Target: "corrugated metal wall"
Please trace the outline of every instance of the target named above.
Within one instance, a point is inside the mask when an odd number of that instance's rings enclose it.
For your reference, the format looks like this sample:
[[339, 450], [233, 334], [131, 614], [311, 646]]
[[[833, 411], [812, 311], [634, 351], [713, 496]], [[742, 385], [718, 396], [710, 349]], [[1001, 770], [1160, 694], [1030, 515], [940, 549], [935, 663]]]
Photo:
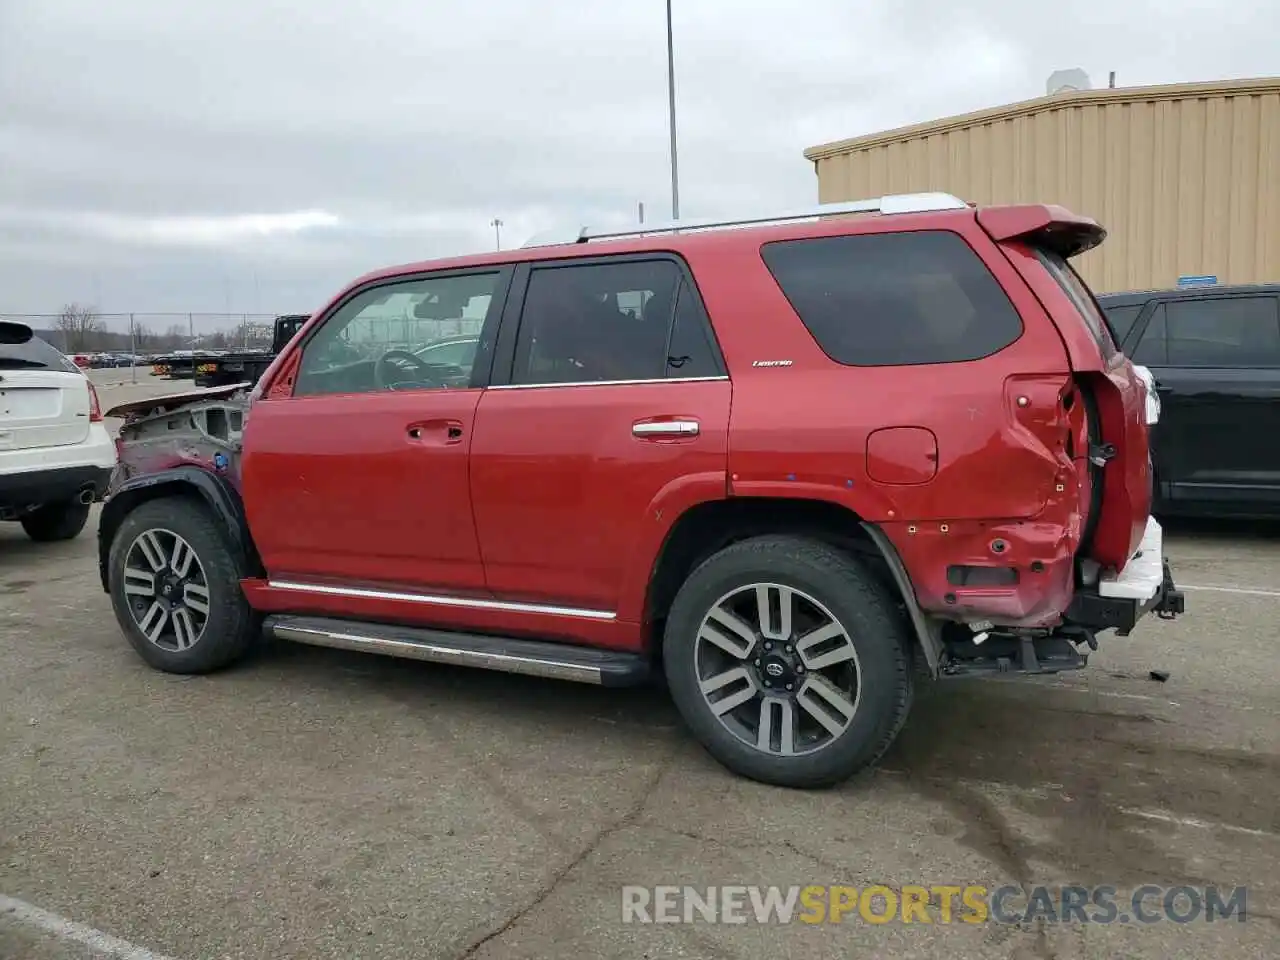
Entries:
[[[1280, 90], [1273, 84], [1259, 91], [1138, 99], [1109, 102], [1066, 103], [951, 129], [903, 131], [903, 137], [816, 157], [820, 202], [871, 197], [887, 193], [942, 190], [978, 203], [1052, 202], [1097, 219], [1109, 230], [1104, 246], [1080, 258], [1077, 265], [1097, 292], [1172, 286], [1183, 275], [1216, 275], [1222, 283], [1280, 280]], [[1093, 91], [1095, 102], [1108, 91]]]

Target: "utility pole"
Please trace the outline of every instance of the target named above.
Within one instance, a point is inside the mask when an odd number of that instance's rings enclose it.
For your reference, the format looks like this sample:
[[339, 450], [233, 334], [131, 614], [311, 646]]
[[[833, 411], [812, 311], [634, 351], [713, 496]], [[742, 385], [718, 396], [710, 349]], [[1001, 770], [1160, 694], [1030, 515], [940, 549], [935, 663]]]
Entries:
[[501, 251], [500, 229], [504, 224], [501, 219], [496, 218], [491, 221], [490, 225], [495, 229], [495, 245], [497, 250]]
[[676, 121], [675, 78], [672, 13], [672, 0], [666, 0], [668, 73], [671, 181], [672, 197], [672, 220], [679, 220], [679, 200], [677, 150]]

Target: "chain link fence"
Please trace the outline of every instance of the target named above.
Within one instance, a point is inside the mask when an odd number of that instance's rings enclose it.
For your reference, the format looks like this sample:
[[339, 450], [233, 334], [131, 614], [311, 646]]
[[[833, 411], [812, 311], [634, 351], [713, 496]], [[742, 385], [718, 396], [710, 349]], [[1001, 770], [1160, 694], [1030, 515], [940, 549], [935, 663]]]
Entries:
[[24, 314], [0, 313], [0, 319], [20, 322], [29, 326], [41, 337], [66, 354], [115, 353], [148, 356], [172, 351], [269, 350], [272, 344], [275, 314], [181, 313], [102, 313], [83, 311], [58, 314]]

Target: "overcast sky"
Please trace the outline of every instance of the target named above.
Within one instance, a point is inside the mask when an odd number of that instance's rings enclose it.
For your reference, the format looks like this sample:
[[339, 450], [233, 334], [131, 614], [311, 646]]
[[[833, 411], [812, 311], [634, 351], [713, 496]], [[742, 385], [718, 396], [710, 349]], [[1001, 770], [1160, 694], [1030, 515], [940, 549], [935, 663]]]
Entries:
[[[503, 219], [504, 247], [558, 223], [629, 221], [642, 200], [651, 219], [670, 214], [664, 0], [222, 0], [0, 0], [0, 314], [54, 312], [70, 300], [95, 303], [102, 311], [306, 312], [358, 274], [378, 266], [493, 247], [492, 218]], [[1120, 86], [1280, 74], [1280, 5], [1273, 0], [1080, 0], [1042, 5], [1019, 0], [674, 0], [682, 215], [687, 217], [814, 202], [817, 179], [801, 151], [814, 144], [1042, 95], [1049, 72], [1079, 65], [1102, 87], [1114, 68]]]

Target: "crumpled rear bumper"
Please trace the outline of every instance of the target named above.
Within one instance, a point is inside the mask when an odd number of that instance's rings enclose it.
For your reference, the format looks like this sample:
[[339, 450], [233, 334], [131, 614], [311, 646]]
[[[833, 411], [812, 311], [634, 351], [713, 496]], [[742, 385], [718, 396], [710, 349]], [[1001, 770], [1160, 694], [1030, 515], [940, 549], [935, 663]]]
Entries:
[[1127, 636], [1144, 616], [1154, 613], [1163, 619], [1172, 619], [1185, 612], [1185, 595], [1176, 585], [1169, 563], [1163, 552], [1163, 530], [1154, 517], [1150, 517], [1140, 546], [1123, 570], [1118, 573], [1101, 577], [1096, 586], [1081, 588], [1076, 591], [1064, 616], [1066, 623], [1094, 630], [1115, 629], [1118, 635]]

